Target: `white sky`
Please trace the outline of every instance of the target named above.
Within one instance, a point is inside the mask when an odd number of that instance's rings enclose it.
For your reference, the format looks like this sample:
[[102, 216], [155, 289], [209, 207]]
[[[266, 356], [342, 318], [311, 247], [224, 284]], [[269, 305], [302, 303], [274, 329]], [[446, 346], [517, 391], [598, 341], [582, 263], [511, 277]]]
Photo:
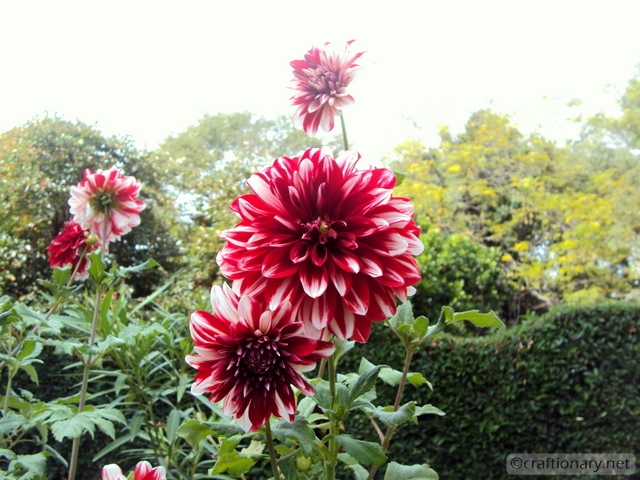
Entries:
[[[301, 58], [311, 45], [357, 39], [353, 48], [367, 51], [360, 64], [364, 67], [350, 86], [357, 103], [345, 111], [351, 145], [373, 161], [407, 138], [419, 138], [430, 144], [437, 142], [437, 125], [447, 124], [457, 133], [474, 110], [487, 107], [513, 116], [514, 123], [526, 133], [534, 129], [560, 142], [578, 133], [567, 119], [579, 113], [616, 112], [616, 101], [640, 63], [640, 0], [432, 1], [278, 1], [62, 1], [0, 0], [0, 131], [5, 131], [45, 112], [94, 125], [108, 134], [130, 135], [141, 148], [154, 149], [167, 135], [179, 133], [208, 113], [249, 110], [258, 114], [293, 113], [289, 104], [290, 60]], [[565, 104], [576, 97], [584, 103], [570, 110]]]

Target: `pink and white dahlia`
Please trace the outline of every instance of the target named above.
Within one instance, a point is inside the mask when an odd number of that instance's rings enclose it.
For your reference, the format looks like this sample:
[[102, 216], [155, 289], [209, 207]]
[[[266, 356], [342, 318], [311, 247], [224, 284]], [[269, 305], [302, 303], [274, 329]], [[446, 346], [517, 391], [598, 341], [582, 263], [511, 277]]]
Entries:
[[295, 397], [291, 385], [309, 395], [313, 394], [313, 388], [301, 373], [315, 369], [318, 358], [328, 357], [333, 351], [334, 346], [330, 343], [311, 338], [303, 335], [303, 324], [291, 321], [291, 306], [285, 301], [272, 311], [264, 309], [264, 305], [248, 296], [239, 297], [226, 284], [222, 287], [216, 286], [212, 287], [211, 298], [214, 314], [198, 310], [190, 316], [190, 330], [194, 341], [196, 354], [186, 356], [187, 363], [198, 370], [191, 392], [198, 395], [210, 392], [210, 401], [215, 402], [223, 401], [223, 411], [234, 418], [245, 431], [254, 431], [263, 427], [273, 415], [293, 422], [296, 408]]
[[47, 250], [49, 257], [49, 262], [51, 267], [64, 267], [71, 264], [72, 271], [75, 271], [74, 279], [79, 280], [85, 280], [88, 276], [87, 269], [90, 262], [86, 255], [97, 248], [99, 244], [87, 245], [88, 232], [83, 229], [80, 225], [72, 220], [69, 220], [64, 226], [60, 232], [52, 241]]
[[355, 152], [345, 152], [335, 159], [328, 148], [307, 150], [300, 158], [281, 157], [262, 172], [252, 175], [248, 182], [254, 193], [241, 196], [230, 207], [241, 220], [234, 228], [223, 232], [221, 238], [228, 241], [218, 254], [217, 260], [223, 275], [232, 280], [234, 291], [240, 295], [263, 295], [271, 310], [284, 301], [292, 303], [294, 319], [307, 323], [309, 332], [326, 329], [341, 339], [352, 338], [360, 342], [367, 341], [372, 321], [380, 321], [394, 314], [397, 296], [404, 301], [414, 290], [412, 286], [420, 280], [420, 272], [414, 257], [422, 252], [423, 246], [418, 237], [420, 230], [413, 221], [413, 208], [408, 199], [391, 196], [397, 178], [391, 170], [384, 168], [357, 169], [356, 164], [360, 156]]
[[346, 88], [353, 79], [358, 68], [355, 62], [364, 52], [353, 54], [348, 51], [353, 39], [341, 49], [327, 42], [324, 46], [311, 48], [302, 60], [295, 60], [290, 63], [294, 70], [293, 88], [296, 93], [290, 100], [292, 105], [297, 107], [294, 117], [294, 122], [298, 125], [302, 125], [303, 130], [310, 135], [314, 135], [319, 127], [328, 132], [334, 128], [334, 117], [340, 114], [341, 110], [354, 102], [353, 97], [347, 93]]
[[105, 250], [107, 250], [109, 242], [115, 241], [140, 223], [139, 213], [147, 206], [138, 197], [141, 187], [140, 183], [133, 177], [123, 176], [119, 169], [113, 167], [107, 170], [99, 170], [94, 173], [89, 169], [84, 170], [84, 179], [76, 187], [71, 187], [70, 210], [74, 221], [78, 223], [86, 230], [98, 236]]
[[[153, 468], [149, 462], [145, 461], [141, 461], [135, 466], [133, 480], [166, 480], [166, 472], [165, 468], [161, 466]], [[124, 476], [120, 468], [117, 464], [111, 464], [103, 467], [102, 472], [102, 480], [127, 480], [127, 476]]]

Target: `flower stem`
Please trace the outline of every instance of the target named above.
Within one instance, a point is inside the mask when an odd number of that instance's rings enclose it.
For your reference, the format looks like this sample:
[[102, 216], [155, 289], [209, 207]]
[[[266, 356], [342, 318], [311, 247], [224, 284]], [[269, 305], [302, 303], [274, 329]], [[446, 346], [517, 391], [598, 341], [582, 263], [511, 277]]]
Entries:
[[270, 461], [272, 470], [274, 475], [274, 480], [280, 479], [280, 474], [277, 463], [276, 458], [272, 435], [271, 428], [268, 420], [265, 426], [267, 443], [269, 453]]
[[[400, 382], [393, 407], [394, 412], [399, 409], [409, 370], [412, 358], [416, 348], [407, 348], [406, 353], [404, 366]], [[392, 436], [395, 431], [396, 427], [388, 427], [381, 444], [381, 448], [384, 453], [388, 450]], [[372, 480], [378, 470], [378, 466], [374, 466], [365, 480]]]
[[337, 352], [334, 352], [328, 360], [329, 388], [332, 400], [332, 408], [333, 412], [329, 414], [330, 426], [330, 431], [331, 437], [329, 440], [329, 448], [330, 458], [325, 463], [325, 480], [335, 480], [335, 469], [337, 462], [337, 458], [339, 446], [336, 437], [339, 433], [339, 424], [335, 413], [337, 405], [336, 386]]
[[345, 151], [349, 150], [349, 147], [345, 123], [343, 114], [341, 111], [340, 116], [340, 118], [342, 130], [343, 142]]
[[[91, 355], [88, 355], [82, 359], [84, 365], [83, 372], [83, 376], [77, 413], [78, 414], [82, 413], [84, 409], [88, 387], [88, 383], [90, 370], [93, 360]], [[101, 282], [96, 282], [96, 289], [94, 301], [94, 307], [90, 337], [87, 345], [94, 346], [100, 309], [100, 302], [102, 291], [102, 286]], [[69, 464], [69, 471], [68, 480], [75, 480], [78, 459], [80, 439], [81, 435], [73, 439], [71, 458]], [[106, 244], [106, 235], [109, 223], [105, 222], [103, 229], [103, 237], [101, 257], [104, 261]]]

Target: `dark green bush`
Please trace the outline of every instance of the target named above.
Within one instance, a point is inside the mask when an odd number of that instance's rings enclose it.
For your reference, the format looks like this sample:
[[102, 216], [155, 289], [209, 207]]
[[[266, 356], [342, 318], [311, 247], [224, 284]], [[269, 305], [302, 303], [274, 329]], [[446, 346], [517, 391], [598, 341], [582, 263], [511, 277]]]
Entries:
[[[507, 479], [505, 458], [512, 453], [640, 453], [640, 307], [636, 304], [612, 303], [591, 307], [558, 308], [541, 317], [530, 318], [517, 327], [480, 338], [462, 338], [442, 336], [417, 353], [412, 364], [412, 371], [420, 371], [433, 383], [434, 391], [409, 386], [405, 392], [405, 401], [415, 398], [420, 404], [431, 403], [447, 413], [444, 417], [422, 416], [418, 425], [411, 424], [399, 429], [391, 443], [390, 459], [408, 464], [427, 462], [446, 480], [478, 478]], [[401, 368], [403, 360], [402, 351], [385, 327], [377, 324], [370, 343], [353, 348], [354, 354], [345, 363], [357, 364], [361, 355], [374, 362]], [[391, 404], [395, 393], [378, 382], [378, 392]], [[366, 431], [370, 430], [367, 420], [355, 419], [352, 427]]]

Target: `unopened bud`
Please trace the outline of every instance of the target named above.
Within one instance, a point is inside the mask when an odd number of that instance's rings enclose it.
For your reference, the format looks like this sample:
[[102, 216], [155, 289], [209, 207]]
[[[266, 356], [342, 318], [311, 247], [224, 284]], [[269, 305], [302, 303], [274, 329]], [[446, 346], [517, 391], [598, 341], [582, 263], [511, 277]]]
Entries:
[[99, 241], [99, 239], [97, 235], [93, 234], [91, 235], [89, 235], [86, 240], [86, 244], [87, 246], [91, 246], [97, 244]]
[[296, 459], [296, 465], [297, 469], [303, 472], [307, 472], [310, 468], [312, 463], [310, 458], [299, 455]]

